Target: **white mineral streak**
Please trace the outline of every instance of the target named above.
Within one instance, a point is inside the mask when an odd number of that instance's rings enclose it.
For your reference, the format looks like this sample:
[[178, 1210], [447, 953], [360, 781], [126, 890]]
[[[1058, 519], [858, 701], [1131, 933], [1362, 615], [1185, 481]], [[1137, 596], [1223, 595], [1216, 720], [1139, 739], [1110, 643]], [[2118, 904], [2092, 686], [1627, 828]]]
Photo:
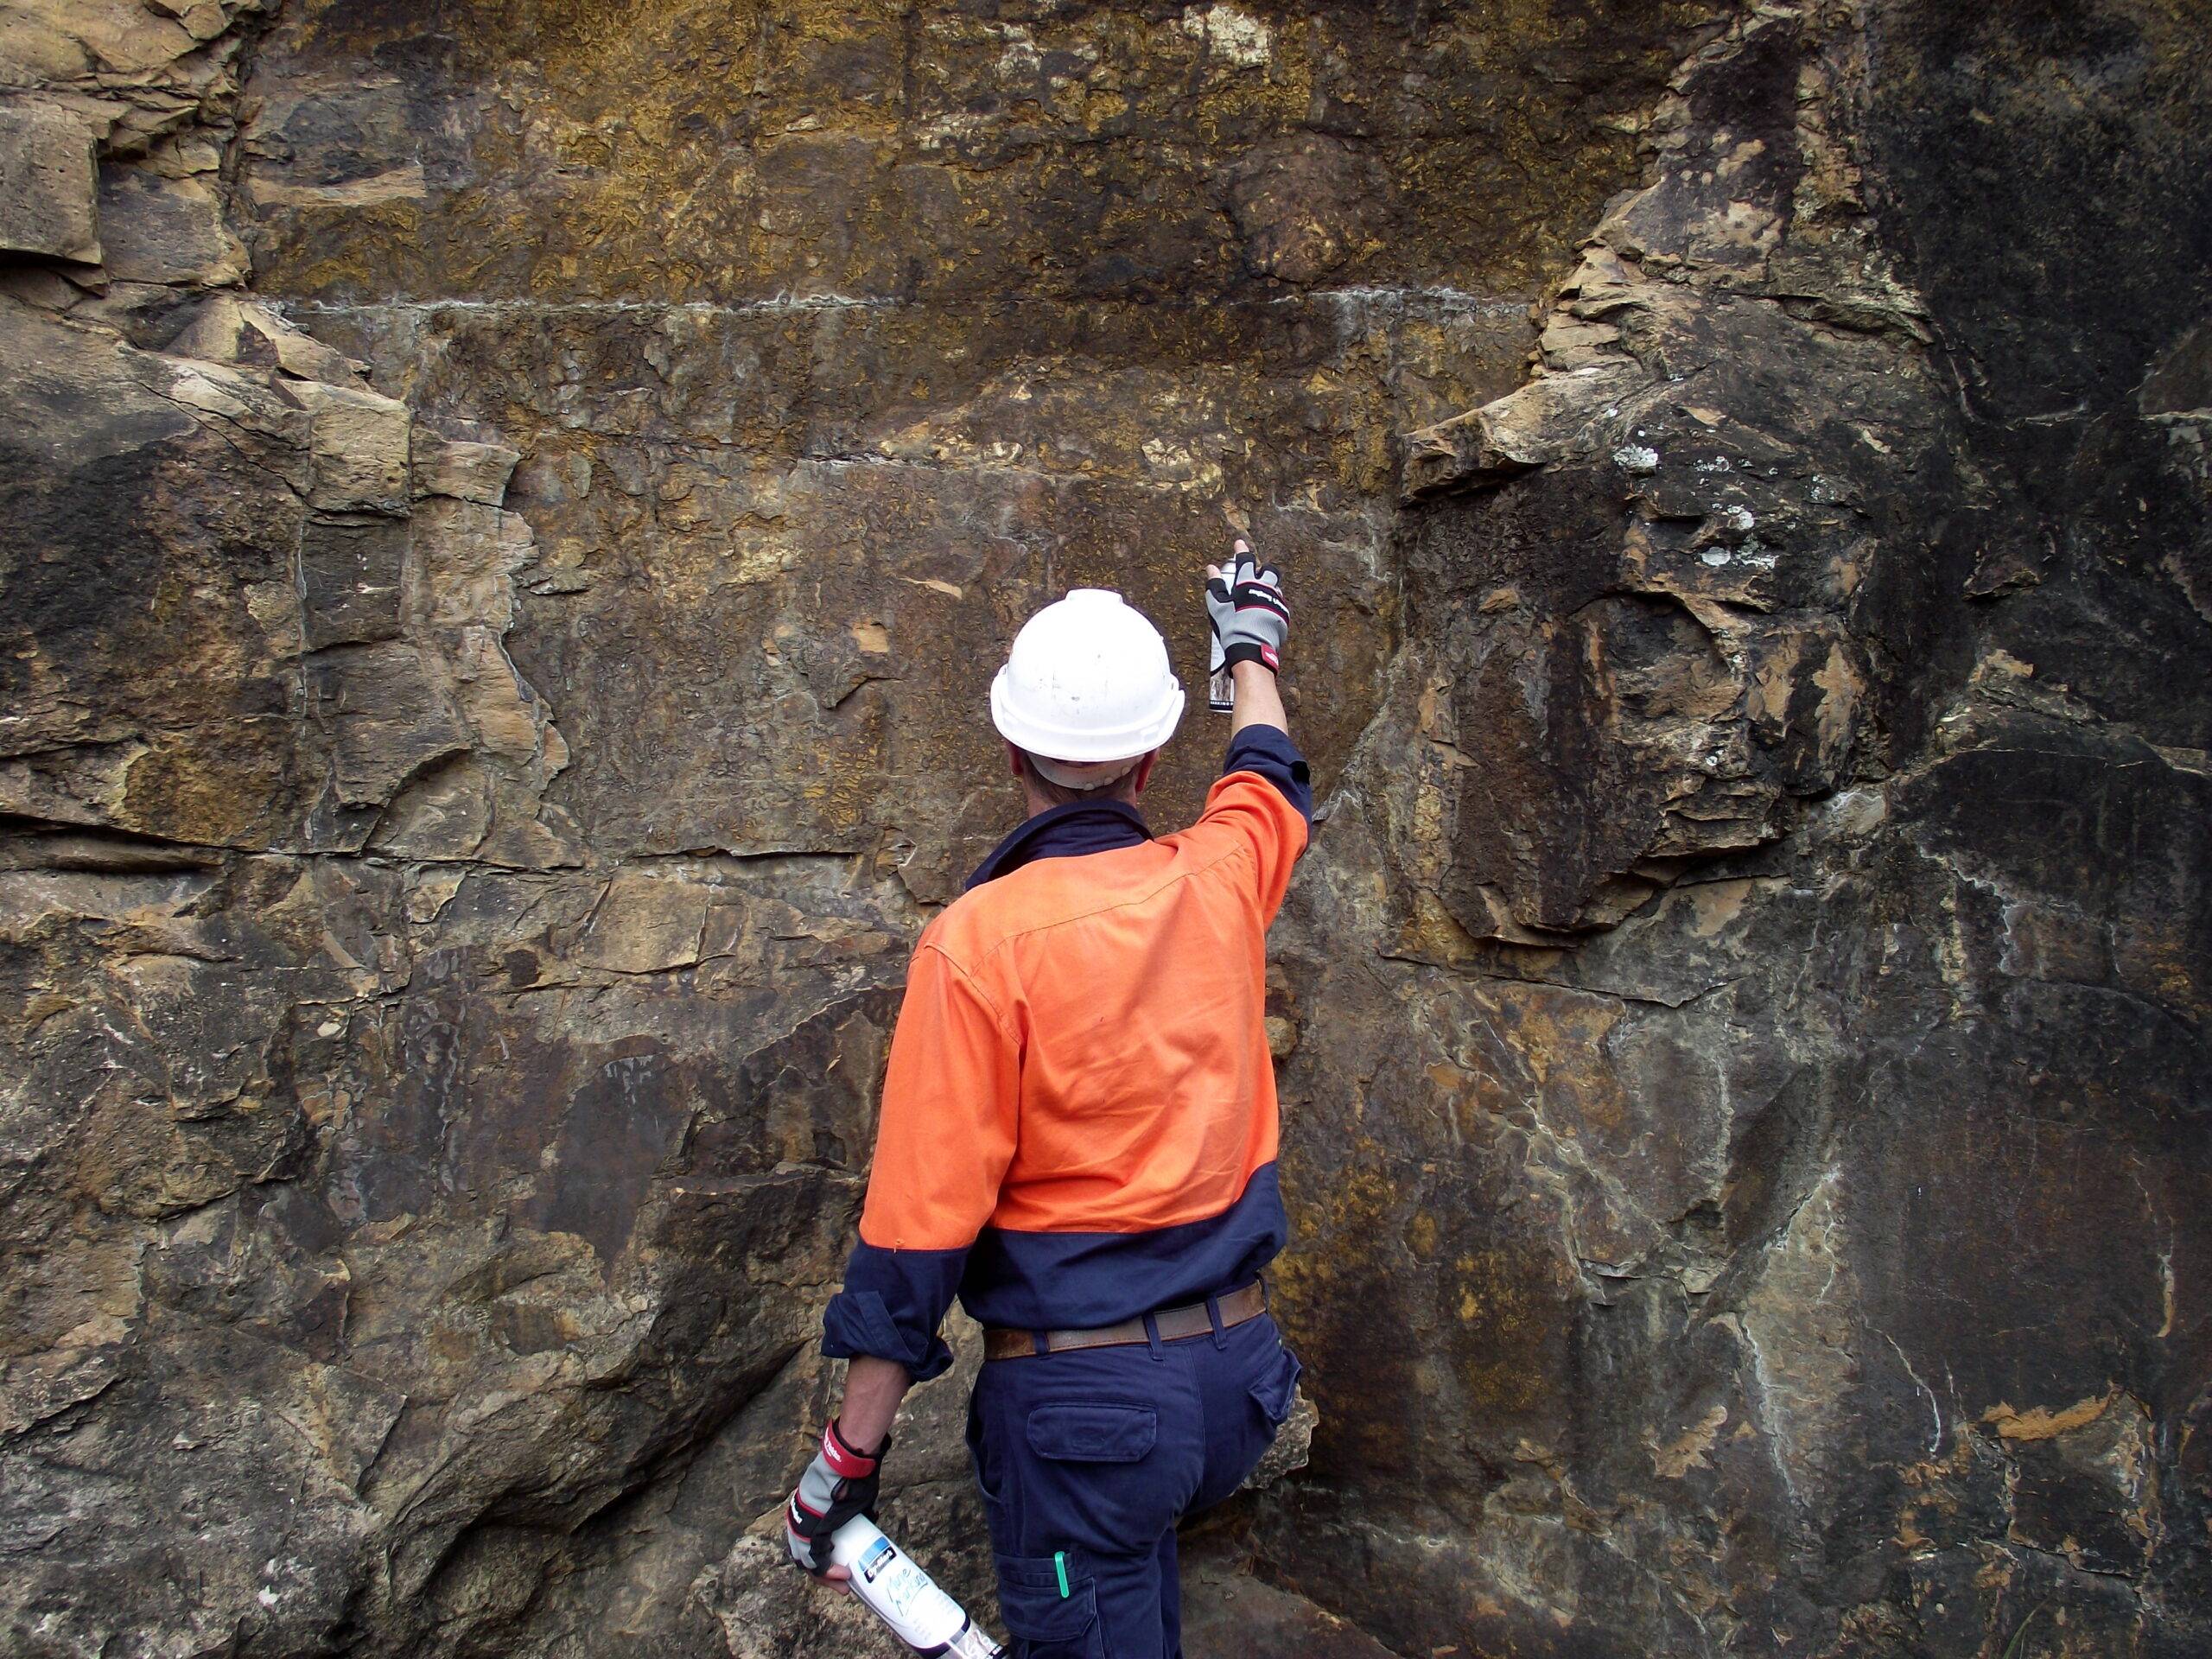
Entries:
[[1262, 67], [1271, 59], [1274, 46], [1274, 31], [1271, 25], [1233, 6], [1217, 3], [1207, 8], [1187, 7], [1182, 16], [1183, 32], [1205, 42], [1209, 56], [1243, 68]]

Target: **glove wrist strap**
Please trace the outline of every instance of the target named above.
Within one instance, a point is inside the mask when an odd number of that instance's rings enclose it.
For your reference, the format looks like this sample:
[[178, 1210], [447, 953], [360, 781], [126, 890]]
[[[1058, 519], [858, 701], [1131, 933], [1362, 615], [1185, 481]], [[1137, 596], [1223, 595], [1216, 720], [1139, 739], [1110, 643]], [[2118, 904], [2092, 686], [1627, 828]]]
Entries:
[[824, 1428], [821, 1450], [823, 1460], [841, 1479], [862, 1479], [875, 1471], [884, 1451], [888, 1449], [888, 1441], [873, 1454], [863, 1453], [852, 1447], [842, 1436], [836, 1421], [833, 1419]]
[[1255, 662], [1274, 672], [1280, 673], [1279, 654], [1274, 647], [1262, 643], [1246, 640], [1228, 645], [1224, 650], [1223, 658], [1224, 669], [1243, 662]]

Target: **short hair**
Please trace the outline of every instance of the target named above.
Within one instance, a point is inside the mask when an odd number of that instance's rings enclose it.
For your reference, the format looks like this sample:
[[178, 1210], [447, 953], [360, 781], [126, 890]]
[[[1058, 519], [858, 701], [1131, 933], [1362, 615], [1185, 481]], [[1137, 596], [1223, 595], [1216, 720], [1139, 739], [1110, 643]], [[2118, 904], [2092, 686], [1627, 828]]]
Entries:
[[1136, 780], [1142, 768], [1142, 757], [1111, 781], [1091, 789], [1075, 789], [1052, 780], [1037, 769], [1036, 758], [1030, 752], [1017, 748], [1024, 779], [1039, 793], [1058, 805], [1088, 801], [1122, 800], [1134, 802], [1136, 798]]

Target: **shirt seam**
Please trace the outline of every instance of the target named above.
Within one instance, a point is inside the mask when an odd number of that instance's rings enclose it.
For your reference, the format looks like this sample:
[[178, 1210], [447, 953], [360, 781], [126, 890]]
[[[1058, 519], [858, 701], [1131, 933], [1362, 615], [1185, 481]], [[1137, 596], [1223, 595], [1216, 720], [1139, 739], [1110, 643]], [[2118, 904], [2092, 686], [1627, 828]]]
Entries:
[[1012, 1023], [999, 1007], [997, 1003], [979, 982], [970, 970], [939, 944], [932, 941], [918, 942], [917, 951], [927, 950], [937, 956], [982, 1002], [989, 1014], [1001, 1037], [1019, 1049], [1020, 1044]]
[[1311, 846], [1313, 838], [1313, 824], [1310, 812], [1300, 809], [1283, 793], [1279, 785], [1265, 774], [1241, 766], [1236, 771], [1224, 772], [1220, 782], [1236, 776], [1252, 777], [1266, 785], [1288, 809], [1300, 828], [1301, 835], [1299, 847], [1291, 855], [1294, 865]]
[[[1240, 838], [1239, 842], [1201, 866], [1170, 878], [1139, 894], [1100, 904], [1094, 907], [1009, 933], [994, 942], [976, 962], [977, 969], [1011, 945], [1021, 940], [1120, 910], [1137, 906], [1153, 900], [1174, 886], [1213, 871], [1223, 863], [1241, 856], [1257, 862], [1256, 852]], [[932, 944], [930, 947], [957, 968], [961, 965], [941, 945]], [[977, 991], [996, 1014], [996, 1007], [977, 985]], [[975, 984], [970, 970], [962, 967], [963, 977]]]
[[[1212, 871], [1229, 860], [1242, 856], [1252, 864], [1255, 876], [1260, 873], [1258, 851], [1243, 836], [1237, 836], [1235, 843], [1207, 863], [1169, 879], [1140, 894], [1109, 902], [1006, 935], [996, 940], [976, 960], [973, 969], [963, 963], [938, 941], [924, 940], [918, 948], [929, 948], [957, 969], [1013, 1037], [1010, 1025], [974, 976], [975, 971], [1007, 947], [1021, 940], [1095, 917], [1149, 902], [1175, 885]], [[1279, 800], [1283, 798], [1274, 783], [1263, 774], [1243, 767], [1224, 773], [1213, 787], [1236, 777], [1250, 778]], [[1310, 830], [1290, 857], [1294, 864], [1310, 843]], [[1140, 845], [1160, 845], [1188, 830], [1154, 837]], [[1290, 817], [1304, 829], [1304, 820], [1294, 804], [1283, 801]], [[1205, 823], [1203, 816], [1192, 830]]]
[[987, 1218], [982, 1230], [1015, 1236], [1057, 1238], [1085, 1237], [1104, 1240], [1134, 1240], [1152, 1237], [1162, 1233], [1205, 1226], [1226, 1221], [1253, 1193], [1255, 1179], [1262, 1171], [1275, 1168], [1278, 1183], [1271, 1201], [1279, 1211], [1283, 1207], [1280, 1187], [1280, 1140], [1276, 1154], [1246, 1168], [1234, 1196], [1221, 1209], [1180, 1222], [1157, 1223], [1140, 1227], [1117, 1228], [1051, 1228], [1011, 1227]]
[[[1243, 766], [1235, 770], [1224, 772], [1214, 786], [1236, 777], [1249, 777], [1264, 785], [1277, 799], [1281, 800], [1300, 829], [1301, 834], [1299, 848], [1289, 855], [1294, 866], [1312, 845], [1313, 826], [1309, 814], [1300, 810], [1294, 802], [1288, 800], [1274, 780], [1265, 774]], [[1252, 851], [1248, 844], [1242, 850]]]

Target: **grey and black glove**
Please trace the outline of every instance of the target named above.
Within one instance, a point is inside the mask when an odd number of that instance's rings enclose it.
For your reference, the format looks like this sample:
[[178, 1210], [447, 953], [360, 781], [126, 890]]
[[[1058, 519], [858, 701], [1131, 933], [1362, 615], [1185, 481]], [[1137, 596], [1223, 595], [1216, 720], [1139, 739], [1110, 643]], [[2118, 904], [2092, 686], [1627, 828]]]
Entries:
[[[1290, 616], [1281, 589], [1281, 574], [1274, 567], [1257, 565], [1246, 542], [1236, 540], [1233, 564], [1208, 579], [1206, 601], [1211, 632], [1210, 671], [1219, 683], [1236, 662], [1258, 661], [1273, 671], [1280, 671], [1280, 652], [1287, 637]], [[1217, 709], [1229, 706], [1217, 694], [1213, 700]]]
[[821, 1446], [786, 1504], [787, 1545], [795, 1565], [817, 1575], [831, 1565], [831, 1538], [835, 1532], [856, 1516], [872, 1516], [878, 1498], [880, 1460], [891, 1446], [888, 1437], [872, 1454], [857, 1452], [843, 1440], [834, 1419], [824, 1430]]
[[1221, 663], [1228, 669], [1243, 661], [1262, 661], [1271, 668], [1280, 668], [1284, 639], [1289, 639], [1289, 605], [1283, 602], [1283, 574], [1270, 564], [1260, 564], [1244, 541], [1236, 542], [1236, 562], [1205, 584], [1205, 615], [1221, 647]]

